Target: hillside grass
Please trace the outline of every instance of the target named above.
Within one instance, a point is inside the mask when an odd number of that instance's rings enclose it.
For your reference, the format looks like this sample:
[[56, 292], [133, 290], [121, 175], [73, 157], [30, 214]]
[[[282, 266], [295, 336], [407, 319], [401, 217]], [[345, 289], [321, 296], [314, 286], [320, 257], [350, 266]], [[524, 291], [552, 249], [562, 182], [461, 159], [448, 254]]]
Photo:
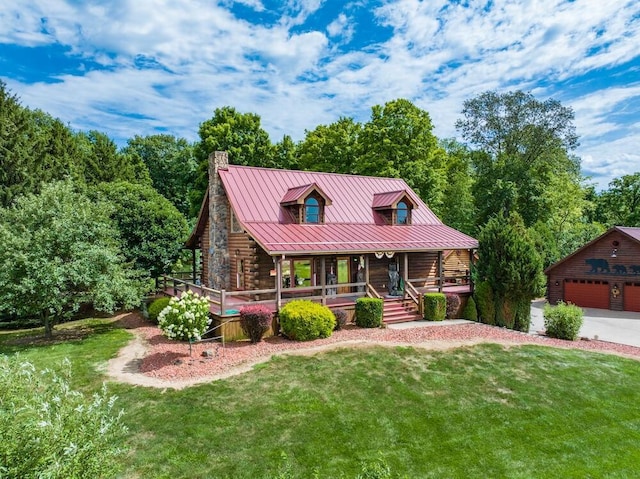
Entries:
[[[640, 362], [603, 354], [529, 346], [505, 348], [497, 345], [482, 345], [443, 352], [432, 352], [408, 347], [352, 349], [346, 348], [308, 357], [278, 357], [240, 376], [178, 391], [154, 389], [111, 383], [108, 389], [118, 396], [130, 433], [131, 454], [123, 458], [128, 477], [163, 478], [258, 478], [356, 477], [364, 464], [382, 458], [396, 477], [427, 478], [633, 477], [640, 466]], [[98, 319], [81, 338], [50, 345], [25, 341], [15, 344], [11, 334], [0, 340], [0, 352], [16, 354], [41, 366], [55, 366], [65, 356], [74, 362], [75, 386], [88, 390], [101, 386], [105, 363], [131, 338], [128, 332]]]

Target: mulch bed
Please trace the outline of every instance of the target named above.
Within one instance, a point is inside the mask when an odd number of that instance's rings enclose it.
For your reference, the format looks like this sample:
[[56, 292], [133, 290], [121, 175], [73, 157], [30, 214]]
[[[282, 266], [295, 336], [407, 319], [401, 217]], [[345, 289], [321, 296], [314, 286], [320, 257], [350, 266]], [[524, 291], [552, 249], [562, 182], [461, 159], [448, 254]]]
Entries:
[[[478, 323], [455, 325], [443, 325], [405, 329], [364, 329], [349, 325], [344, 329], [336, 332], [329, 338], [305, 342], [292, 341], [281, 337], [268, 338], [257, 344], [251, 344], [247, 341], [228, 342], [224, 348], [217, 342], [194, 343], [190, 356], [189, 343], [172, 341], [163, 336], [160, 329], [136, 315], [128, 315], [120, 320], [123, 326], [134, 330], [148, 345], [147, 353], [140, 364], [140, 372], [148, 376], [166, 380], [181, 380], [222, 375], [244, 364], [251, 364], [265, 360], [273, 355], [316, 348], [328, 347], [335, 344], [344, 343], [346, 348], [355, 343], [420, 345], [427, 348], [431, 342], [441, 348], [443, 342], [451, 342], [453, 346], [467, 342], [491, 342], [507, 344], [530, 344], [610, 353], [633, 358], [640, 358], [640, 348], [597, 340], [566, 341], [518, 332]], [[212, 355], [206, 358], [202, 353]]]

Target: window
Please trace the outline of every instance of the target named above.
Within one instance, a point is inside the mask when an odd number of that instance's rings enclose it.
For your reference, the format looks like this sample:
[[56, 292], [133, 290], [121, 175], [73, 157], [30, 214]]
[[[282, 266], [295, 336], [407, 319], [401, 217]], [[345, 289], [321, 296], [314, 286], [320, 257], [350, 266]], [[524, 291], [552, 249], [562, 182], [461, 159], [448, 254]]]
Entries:
[[396, 213], [396, 224], [400, 225], [409, 223], [409, 209], [406, 202], [401, 201], [397, 204]]
[[315, 197], [308, 197], [304, 203], [304, 222], [314, 224], [320, 223], [320, 205], [318, 201]]
[[311, 286], [313, 282], [312, 277], [312, 267], [311, 260], [305, 259], [287, 260], [282, 261], [282, 288], [293, 288], [298, 287]]

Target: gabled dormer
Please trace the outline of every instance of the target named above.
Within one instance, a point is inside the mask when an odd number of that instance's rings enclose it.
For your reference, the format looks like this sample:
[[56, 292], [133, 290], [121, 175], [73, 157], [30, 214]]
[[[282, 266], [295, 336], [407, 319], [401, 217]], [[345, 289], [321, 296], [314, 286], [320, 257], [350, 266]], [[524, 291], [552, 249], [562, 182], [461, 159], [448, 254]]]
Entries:
[[289, 189], [281, 200], [280, 205], [288, 211], [293, 221], [300, 224], [320, 224], [324, 223], [325, 213], [325, 207], [332, 205], [331, 200], [316, 183], [313, 183]]
[[382, 216], [387, 224], [396, 225], [411, 225], [411, 212], [416, 206], [410, 197], [406, 190], [394, 191], [374, 194], [373, 200], [372, 209]]

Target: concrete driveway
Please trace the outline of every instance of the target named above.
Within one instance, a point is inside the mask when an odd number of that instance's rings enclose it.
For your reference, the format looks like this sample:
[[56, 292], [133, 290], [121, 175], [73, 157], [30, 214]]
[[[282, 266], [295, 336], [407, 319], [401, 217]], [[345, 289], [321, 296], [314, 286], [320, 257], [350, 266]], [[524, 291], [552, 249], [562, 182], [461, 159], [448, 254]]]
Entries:
[[[599, 309], [587, 308], [582, 308], [584, 311], [584, 318], [583, 325], [579, 333], [580, 337], [596, 338], [601, 340], [640, 347], [640, 313], [632, 312], [623, 312]], [[544, 331], [544, 326], [543, 309], [545, 302], [544, 300], [537, 300], [532, 302], [531, 315], [531, 323], [530, 332], [533, 334]]]

